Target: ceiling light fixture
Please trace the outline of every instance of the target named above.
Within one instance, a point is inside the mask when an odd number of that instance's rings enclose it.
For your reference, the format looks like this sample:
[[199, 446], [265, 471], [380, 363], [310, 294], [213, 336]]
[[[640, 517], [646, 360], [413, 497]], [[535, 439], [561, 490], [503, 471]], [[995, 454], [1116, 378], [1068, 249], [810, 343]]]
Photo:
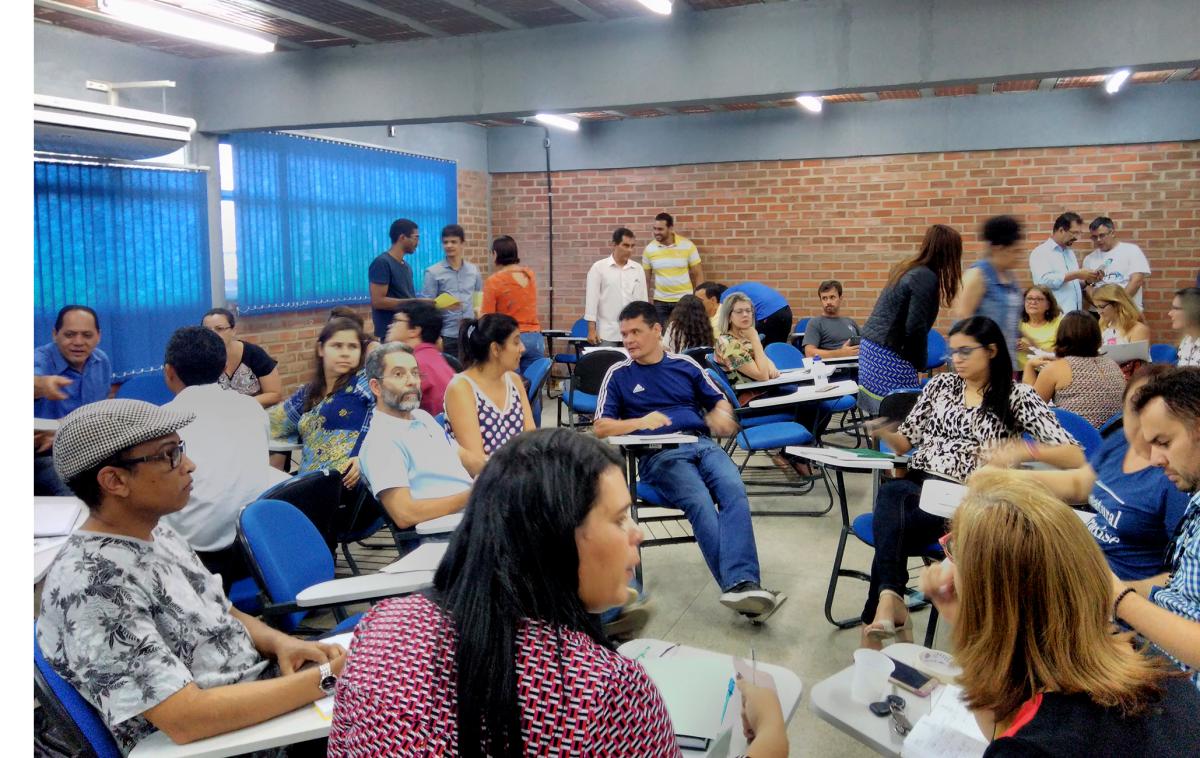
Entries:
[[540, 123], [547, 126], [551, 126], [569, 131], [578, 131], [580, 127], [579, 121], [575, 119], [559, 115], [539, 113], [533, 118]]
[[155, 32], [239, 51], [260, 54], [275, 51], [276, 39], [270, 36], [246, 30], [233, 25], [198, 14], [185, 11], [147, 0], [98, 0], [98, 10], [127, 22]]
[[640, 3], [648, 9], [655, 13], [663, 15], [670, 15], [672, 11], [672, 0], [639, 0]]
[[821, 98], [817, 96], [805, 95], [796, 97], [796, 101], [801, 107], [813, 113], [820, 113], [823, 108], [823, 102]]
[[1105, 89], [1108, 94], [1116, 94], [1132, 73], [1129, 69], [1122, 69], [1113, 73], [1106, 77], [1105, 85]]

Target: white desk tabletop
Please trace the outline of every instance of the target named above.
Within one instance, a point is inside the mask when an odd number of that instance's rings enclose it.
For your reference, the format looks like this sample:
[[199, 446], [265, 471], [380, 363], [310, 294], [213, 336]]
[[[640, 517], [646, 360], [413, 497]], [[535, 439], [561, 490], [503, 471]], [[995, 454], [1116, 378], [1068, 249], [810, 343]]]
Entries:
[[34, 417], [34, 431], [36, 432], [57, 431], [60, 425], [59, 420]]
[[566, 330], [556, 329], [548, 329], [546, 330], [541, 330], [540, 334], [547, 337], [565, 337], [570, 335], [570, 332]]
[[287, 440], [271, 439], [268, 445], [269, 452], [276, 453], [289, 452], [302, 449], [303, 445], [299, 442], [294, 442]]
[[835, 469], [839, 468], [850, 471], [892, 470], [900, 461], [894, 456], [885, 457], [863, 456], [856, 455], [856, 451], [852, 449], [811, 447], [803, 446], [790, 446], [785, 448], [786, 453], [810, 460]]
[[424, 522], [418, 523], [415, 528], [418, 535], [425, 535], [444, 534], [454, 531], [462, 521], [463, 514], [458, 512]]
[[776, 379], [748, 382], [741, 382], [733, 386], [734, 390], [739, 392], [743, 390], [769, 387], [790, 384], [795, 384], [814, 381], [811, 370], [803, 368], [782, 371]]
[[310, 607], [345, 603], [383, 598], [415, 592], [432, 586], [433, 571], [417, 571], [402, 573], [376, 573], [331, 580], [315, 585], [304, 590], [297, 595], [296, 604], [302, 607]]
[[[845, 669], [813, 686], [810, 692], [810, 709], [824, 720], [882, 755], [899, 758], [904, 740], [890, 729], [890, 718], [878, 717], [871, 713], [866, 705], [855, 702], [849, 695], [853, 678], [853, 664]], [[906, 702], [905, 715], [912, 724], [929, 713], [932, 700], [937, 696], [937, 688], [931, 697], [921, 698], [892, 684], [892, 693], [903, 697]], [[917, 665], [924, 647], [909, 643], [897, 643], [883, 649], [885, 653], [910, 665]]]
[[[35, 585], [44, 579], [51, 565], [67, 540], [69, 536], [54, 536], [39, 538], [35, 537], [33, 541], [34, 563], [34, 581]], [[87, 519], [90, 511], [85, 506], [80, 509], [73, 526], [69, 531], [73, 532], [81, 526]], [[67, 500], [75, 498], [45, 498], [35, 497], [35, 524], [37, 519], [36, 512], [38, 501], [45, 500]]]
[[670, 444], [684, 444], [697, 441], [697, 437], [693, 435], [680, 433], [670, 433], [666, 434], [630, 435], [617, 435], [608, 437], [604, 440], [612, 445], [632, 447], [636, 446]]
[[[812, 385], [806, 385], [787, 395], [759, 398], [751, 401], [747, 406], [751, 408], [771, 407], [818, 400], [830, 399], [858, 393], [858, 383], [852, 379], [829, 383], [823, 387], [818, 388]], [[744, 385], [738, 385], [739, 390]]]
[[[618, 652], [636, 660], [661, 656], [693, 658], [706, 657], [722, 658], [729, 663], [730, 674], [734, 674], [732, 658], [727, 654], [675, 644], [661, 640], [640, 638], [625, 643], [618, 648]], [[798, 707], [803, 691], [803, 683], [795, 673], [783, 667], [758, 661], [757, 666], [760, 670], [770, 673], [775, 682], [786, 723], [791, 719]], [[740, 695], [735, 691], [727, 710], [724, 727], [732, 727], [729, 755], [741, 755], [745, 750], [747, 743], [742, 732], [740, 714], [741, 708]], [[705, 756], [710, 754], [703, 750], [681, 750], [684, 756]]]
[[383, 568], [379, 571], [390, 573], [408, 573], [420, 571], [434, 572], [446, 554], [449, 542], [430, 542], [419, 546], [405, 556]]

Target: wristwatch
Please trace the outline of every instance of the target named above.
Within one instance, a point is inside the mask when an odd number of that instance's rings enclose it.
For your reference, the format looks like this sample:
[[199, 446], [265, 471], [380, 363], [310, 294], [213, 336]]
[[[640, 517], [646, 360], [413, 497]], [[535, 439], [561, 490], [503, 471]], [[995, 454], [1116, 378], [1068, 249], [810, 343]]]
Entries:
[[332, 674], [332, 666], [328, 663], [322, 663], [319, 667], [319, 688], [328, 696], [334, 695], [337, 680], [336, 676]]

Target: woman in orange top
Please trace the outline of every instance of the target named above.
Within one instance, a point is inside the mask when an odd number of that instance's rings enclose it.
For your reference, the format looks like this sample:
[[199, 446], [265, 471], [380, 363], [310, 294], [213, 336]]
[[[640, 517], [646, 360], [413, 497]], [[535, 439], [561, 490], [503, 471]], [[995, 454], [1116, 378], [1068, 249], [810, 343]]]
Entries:
[[484, 283], [481, 313], [501, 313], [513, 317], [518, 323], [524, 350], [517, 370], [523, 377], [529, 365], [544, 355], [544, 344], [537, 315], [537, 290], [534, 271], [520, 264], [516, 242], [511, 236], [504, 235], [495, 239], [492, 245], [496, 270]]

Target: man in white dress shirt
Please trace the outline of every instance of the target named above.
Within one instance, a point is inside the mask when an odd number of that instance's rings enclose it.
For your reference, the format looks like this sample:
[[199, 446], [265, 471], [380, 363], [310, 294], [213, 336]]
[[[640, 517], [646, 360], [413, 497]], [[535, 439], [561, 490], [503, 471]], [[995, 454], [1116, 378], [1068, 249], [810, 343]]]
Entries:
[[632, 230], [622, 227], [614, 231], [612, 237], [612, 255], [594, 263], [588, 273], [586, 283], [585, 312], [584, 317], [588, 324], [588, 342], [593, 345], [602, 344], [617, 346], [621, 345], [621, 338], [618, 317], [622, 309], [631, 302], [648, 300], [646, 282], [641, 265], [632, 260], [635, 238]]
[[190, 459], [196, 464], [190, 497], [184, 509], [165, 516], [162, 520], [183, 537], [213, 574], [220, 574], [226, 593], [233, 582], [250, 574], [236, 540], [236, 520], [241, 508], [257, 499], [262, 492], [289, 477], [269, 464], [269, 420], [266, 412], [254, 398], [220, 386], [217, 381], [226, 364], [225, 345], [215, 332], [197, 325], [177, 329], [168, 341], [164, 362], [164, 380], [177, 397], [164, 407], [174, 412], [195, 415], [195, 420], [178, 431]]
[[1118, 241], [1115, 235], [1115, 224], [1111, 218], [1100, 216], [1093, 220], [1089, 226], [1094, 251], [1085, 258], [1083, 263], [1084, 269], [1098, 269], [1102, 274], [1095, 286], [1106, 284], [1116, 284], [1124, 288], [1140, 311], [1143, 306], [1142, 292], [1145, 280], [1152, 273], [1147, 259], [1140, 247], [1132, 243]]
[[1083, 287], [1100, 279], [1099, 271], [1079, 268], [1076, 254], [1072, 246], [1086, 231], [1083, 219], [1077, 214], [1069, 211], [1062, 214], [1055, 220], [1051, 236], [1030, 252], [1029, 263], [1033, 284], [1048, 287], [1052, 292], [1063, 313], [1084, 308]]

